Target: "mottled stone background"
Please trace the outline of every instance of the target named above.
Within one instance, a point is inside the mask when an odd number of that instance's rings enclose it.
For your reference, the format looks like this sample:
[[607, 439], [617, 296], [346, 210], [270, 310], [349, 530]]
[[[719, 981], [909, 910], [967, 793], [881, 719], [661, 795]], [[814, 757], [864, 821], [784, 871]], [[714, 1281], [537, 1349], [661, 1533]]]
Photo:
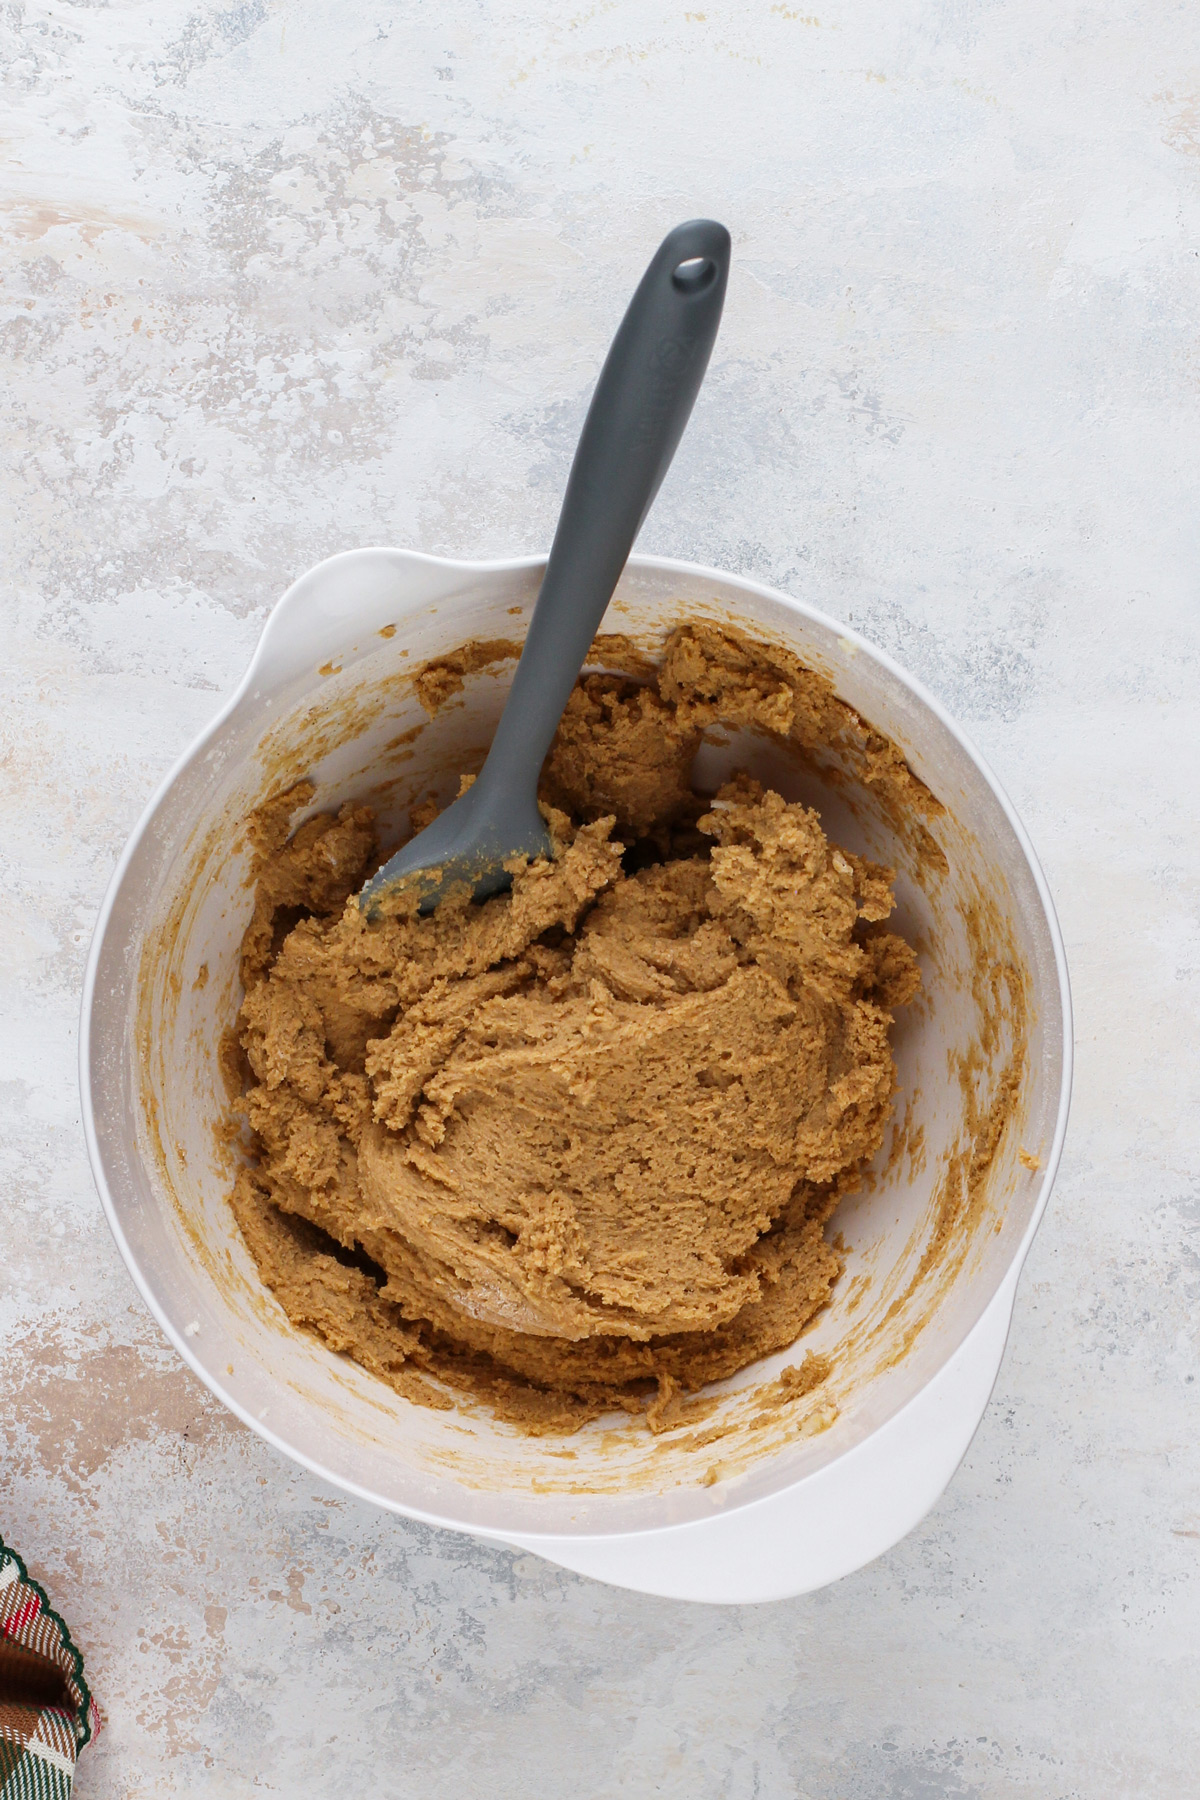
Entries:
[[[1192, 1800], [1200, 1757], [1200, 1457], [1196, 1395], [1200, 1294], [1200, 622], [1200, 13], [1163, 0], [810, 0], [821, 16], [758, 0], [580, 0], [577, 9], [515, 0], [59, 0], [4, 7], [3, 239], [4, 529], [0, 1358], [0, 1526], [53, 1591], [85, 1646], [109, 1727], [80, 1770], [83, 1800], [236, 1800], [255, 1794], [425, 1800], [670, 1796], [685, 1800]], [[930, 683], [982, 743], [1033, 832], [1060, 907], [1076, 988], [1079, 1080], [1067, 1160], [1025, 1276], [997, 1393], [965, 1463], [933, 1515], [888, 1557], [820, 1595], [758, 1609], [708, 1610], [629, 1595], [371, 1511], [296, 1472], [218, 1409], [160, 1340], [110, 1243], [83, 1153], [75, 1074], [78, 992], [93, 917], [121, 843], [159, 777], [237, 682], [273, 597], [315, 559], [366, 542], [477, 556], [545, 546], [596, 366], [642, 263], [666, 226], [703, 211], [730, 223], [736, 256], [722, 336], [691, 430], [642, 545], [757, 575], [846, 617]]]

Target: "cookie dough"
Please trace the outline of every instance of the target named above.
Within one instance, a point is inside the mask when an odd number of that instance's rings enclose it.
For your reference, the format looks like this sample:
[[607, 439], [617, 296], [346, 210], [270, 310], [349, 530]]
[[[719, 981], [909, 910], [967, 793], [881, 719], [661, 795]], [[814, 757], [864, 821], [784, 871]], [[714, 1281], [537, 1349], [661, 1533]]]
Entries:
[[500, 1415], [537, 1431], [562, 1431], [617, 1407], [669, 1425], [677, 1399], [790, 1343], [828, 1300], [842, 1263], [823, 1226], [879, 1147], [893, 1105], [892, 1012], [917, 990], [914, 953], [882, 924], [893, 909], [892, 873], [827, 842], [816, 814], [740, 774], [707, 799], [691, 791], [690, 770], [704, 732], [740, 726], [839, 752], [843, 769], [886, 785], [926, 817], [935, 806], [896, 753], [796, 659], [700, 625], [675, 632], [654, 682], [590, 675], [576, 687], [544, 772], [542, 800], [556, 860], [517, 868], [509, 894], [366, 922], [352, 896], [382, 858], [369, 809], [350, 805], [287, 830], [310, 787], [279, 796], [251, 821], [257, 856], [256, 909], [243, 946], [240, 1069], [254, 1156], [239, 1174], [232, 1203], [261, 1273], [293, 1319], [415, 1399], [446, 1407], [455, 1388], [484, 1397]]

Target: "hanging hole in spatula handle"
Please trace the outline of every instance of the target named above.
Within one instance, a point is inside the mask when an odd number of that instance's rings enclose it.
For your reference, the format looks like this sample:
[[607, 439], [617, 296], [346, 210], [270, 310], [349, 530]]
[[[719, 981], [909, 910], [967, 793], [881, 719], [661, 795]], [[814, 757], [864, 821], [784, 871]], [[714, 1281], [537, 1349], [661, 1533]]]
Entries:
[[716, 262], [710, 257], [691, 257], [680, 263], [672, 273], [672, 283], [679, 292], [686, 294], [698, 294], [704, 291], [717, 280], [719, 272]]

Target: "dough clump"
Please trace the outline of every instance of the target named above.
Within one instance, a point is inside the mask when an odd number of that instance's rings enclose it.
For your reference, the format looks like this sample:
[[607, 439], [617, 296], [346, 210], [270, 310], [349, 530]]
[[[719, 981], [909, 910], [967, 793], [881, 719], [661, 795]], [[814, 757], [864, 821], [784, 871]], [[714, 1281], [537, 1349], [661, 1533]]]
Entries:
[[880, 1146], [894, 1104], [893, 1009], [913, 997], [919, 977], [910, 946], [881, 927], [893, 909], [892, 872], [828, 843], [816, 813], [738, 774], [709, 799], [692, 793], [690, 767], [706, 730], [744, 726], [814, 748], [830, 745], [865, 778], [920, 789], [900, 757], [794, 658], [698, 624], [675, 632], [653, 684], [617, 675], [586, 676], [576, 688], [546, 765], [542, 798], [557, 857], [516, 869], [511, 891], [481, 905], [450, 899], [425, 919], [409, 907], [368, 923], [352, 897], [381, 858], [369, 809], [351, 805], [287, 830], [309, 787], [277, 797], [250, 822], [257, 855], [256, 909], [243, 946], [240, 1070], [254, 1156], [238, 1177], [232, 1204], [262, 1274], [292, 1318], [417, 1401], [446, 1408], [455, 1389], [484, 1398], [500, 1416], [536, 1431], [566, 1431], [605, 1411], [645, 1412], [653, 1429], [673, 1423], [679, 1398], [790, 1343], [827, 1302], [843, 1262], [823, 1227]]

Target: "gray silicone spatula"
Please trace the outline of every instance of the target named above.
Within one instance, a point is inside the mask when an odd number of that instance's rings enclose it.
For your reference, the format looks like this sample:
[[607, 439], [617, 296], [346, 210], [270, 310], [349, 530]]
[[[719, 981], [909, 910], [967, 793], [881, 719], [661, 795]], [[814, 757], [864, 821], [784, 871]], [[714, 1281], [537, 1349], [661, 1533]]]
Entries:
[[570, 472], [557, 530], [513, 684], [484, 766], [472, 786], [384, 865], [363, 888], [358, 903], [370, 917], [398, 884], [418, 886], [421, 913], [429, 912], [449, 889], [469, 885], [478, 900], [502, 889], [512, 879], [503, 864], [517, 857], [551, 857], [554, 850], [536, 802], [539, 773], [563, 711], [640, 528], [674, 456], [703, 378], [720, 321], [729, 270], [730, 238], [724, 226], [698, 219], [678, 226], [663, 240], [634, 295], [602, 368]]

